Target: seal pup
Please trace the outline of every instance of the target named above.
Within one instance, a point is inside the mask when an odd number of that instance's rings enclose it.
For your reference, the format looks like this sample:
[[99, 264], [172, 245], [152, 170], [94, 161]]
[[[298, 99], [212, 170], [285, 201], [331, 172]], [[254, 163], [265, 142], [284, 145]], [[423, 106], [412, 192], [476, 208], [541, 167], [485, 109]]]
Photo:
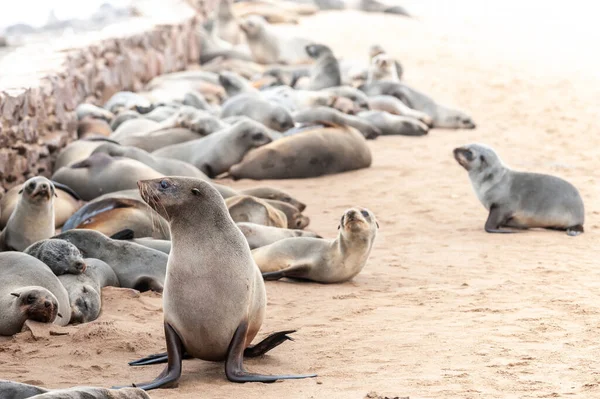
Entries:
[[294, 126], [294, 121], [289, 111], [284, 107], [276, 103], [272, 103], [253, 93], [242, 93], [227, 100], [223, 105], [221, 111], [221, 118], [225, 118], [235, 116], [245, 116], [258, 122], [269, 128], [279, 132], [284, 132]]
[[310, 223], [309, 217], [302, 214], [299, 209], [286, 202], [275, 200], [267, 199], [263, 200], [273, 207], [279, 210], [285, 214], [288, 221], [287, 228], [294, 229], [303, 229], [307, 227]]
[[384, 111], [363, 111], [358, 114], [358, 117], [367, 121], [380, 130], [382, 135], [393, 135], [416, 136], [422, 136], [427, 134], [429, 130], [429, 127], [423, 123], [413, 118], [394, 115]]
[[363, 269], [369, 257], [379, 227], [375, 216], [370, 210], [360, 207], [354, 207], [345, 211], [340, 221], [338, 237], [334, 240], [302, 237], [285, 239], [252, 251], [252, 255], [263, 274], [264, 280], [276, 280], [286, 277], [316, 281], [322, 283], [340, 283], [351, 279]]
[[232, 166], [229, 170], [229, 175], [235, 180], [245, 178], [258, 180], [265, 179], [285, 179], [313, 177], [370, 167], [372, 160], [371, 152], [362, 134], [354, 128], [345, 126], [343, 127], [315, 127], [299, 134], [284, 137], [278, 140], [249, 152], [240, 163]]
[[103, 108], [114, 114], [118, 114], [122, 110], [128, 110], [133, 109], [137, 107], [150, 107], [151, 105], [150, 101], [146, 98], [140, 94], [129, 91], [121, 91], [116, 93], [104, 104]]
[[[171, 223], [172, 249], [169, 256], [168, 273], [163, 294], [163, 304], [168, 364], [164, 371], [154, 381], [134, 385], [145, 390], [171, 386], [179, 380], [184, 353], [192, 357], [210, 361], [225, 361], [225, 374], [231, 382], [273, 382], [280, 379], [291, 379], [313, 377], [317, 375], [263, 375], [247, 372], [243, 365], [244, 356], [255, 357], [263, 354], [289, 339], [291, 330], [272, 334], [256, 345], [250, 345], [260, 329], [265, 316], [266, 293], [260, 272], [253, 260], [247, 243], [242, 233], [235, 225], [219, 192], [207, 182], [193, 178], [172, 177], [139, 182], [140, 193], [146, 202]], [[145, 364], [146, 360], [153, 362], [164, 361], [164, 354], [151, 356], [133, 364]]]
[[296, 208], [301, 212], [306, 209], [306, 204], [301, 202], [282, 190], [272, 187], [259, 186], [243, 190], [240, 191], [240, 194], [248, 195], [260, 198], [280, 201], [288, 203]]
[[367, 83], [369, 83], [380, 80], [399, 81], [398, 72], [394, 60], [386, 53], [381, 53], [376, 55], [371, 59], [371, 63], [368, 70], [367, 79]]
[[249, 222], [263, 225], [284, 228], [288, 226], [288, 221], [285, 213], [271, 205], [265, 200], [250, 196], [244, 195], [239, 195], [225, 199], [225, 202], [231, 217], [235, 222]]
[[[393, 65], [389, 65], [389, 71], [394, 71], [396, 75], [389, 76], [389, 80], [396, 81], [401, 81], [403, 74], [403, 68], [401, 64], [397, 60], [392, 58], [382, 46], [378, 44], [374, 44], [369, 47], [370, 66], [374, 65], [373, 64], [373, 60], [380, 55], [384, 55], [388, 57], [383, 57], [383, 59], [387, 59], [390, 61], [387, 63], [392, 63]], [[368, 71], [366, 76], [365, 76], [368, 80]], [[379, 67], [378, 64], [374, 66]], [[381, 72], [386, 72], [385, 70]], [[378, 76], [381, 77], [381, 75]]]
[[307, 110], [294, 113], [294, 118], [296, 122], [306, 124], [322, 124], [326, 126], [349, 126], [357, 129], [366, 139], [374, 139], [382, 134], [381, 130], [367, 119], [345, 114], [335, 109], [327, 107], [316, 107]]
[[266, 144], [272, 141], [266, 127], [255, 121], [247, 119], [237, 123], [230, 127], [203, 138], [188, 142], [165, 147], [152, 153], [154, 156], [178, 159], [189, 163], [195, 166], [211, 179], [225, 172], [233, 165], [241, 161], [245, 154], [250, 150]]
[[514, 233], [502, 227], [509, 227], [522, 229], [533, 228], [543, 228], [566, 231], [569, 236], [575, 236], [584, 232], [584, 203], [578, 191], [571, 183], [557, 177], [543, 174], [515, 171], [506, 166], [493, 149], [483, 144], [471, 144], [453, 149], [455, 160], [467, 170], [474, 190], [479, 200], [489, 212], [484, 231], [491, 233]]
[[145, 291], [149, 290], [161, 292], [164, 284], [167, 260], [167, 255], [162, 252], [126, 241], [114, 240], [97, 231], [85, 229], [74, 229], [62, 233], [54, 237], [68, 241], [74, 244], [86, 257], [100, 259], [112, 267], [119, 280], [121, 287], [135, 289], [139, 291]]
[[58, 182], [69, 186], [84, 200], [89, 201], [105, 193], [133, 188], [139, 179], [158, 177], [162, 176], [162, 174], [148, 166], [136, 160], [125, 158], [114, 158], [104, 153], [96, 153], [91, 155], [85, 160], [75, 163], [67, 167], [62, 167], [53, 174], [52, 179]]
[[272, 227], [254, 223], [241, 222], [236, 224], [244, 235], [251, 249], [253, 249], [268, 245], [280, 240], [293, 237], [304, 237], [323, 238], [313, 232], [295, 229]]
[[87, 266], [81, 253], [76, 246], [67, 241], [56, 239], [46, 239], [37, 242], [26, 248], [23, 252], [38, 259], [48, 266], [56, 276], [67, 274], [80, 274], [84, 272]]
[[22, 251], [30, 245], [38, 241], [51, 237], [54, 233], [55, 229], [54, 200], [56, 193], [53, 183], [45, 177], [39, 176], [28, 179], [19, 192], [19, 199], [15, 208], [7, 222], [5, 227], [0, 234], [0, 251]]
[[333, 52], [328, 46], [321, 44], [312, 44], [305, 47], [307, 54], [316, 61], [311, 68], [308, 86], [308, 90], [320, 90], [332, 87], [342, 86], [341, 75], [339, 63]]
[[68, 294], [58, 279], [44, 263], [29, 255], [17, 252], [0, 253], [0, 335], [13, 335], [21, 331], [24, 322], [29, 319], [45, 323], [54, 323], [63, 326], [68, 324], [70, 316], [68, 305]]
[[433, 120], [430, 116], [423, 112], [411, 109], [396, 97], [385, 95], [369, 97], [368, 100], [369, 109], [375, 111], [384, 111], [394, 115], [409, 117], [420, 121], [429, 127], [433, 126]]
[[90, 117], [95, 119], [99, 119], [109, 123], [114, 119], [115, 115], [111, 112], [105, 109], [89, 103], [80, 103], [75, 109], [76, 116], [79, 121], [81, 121], [86, 118]]

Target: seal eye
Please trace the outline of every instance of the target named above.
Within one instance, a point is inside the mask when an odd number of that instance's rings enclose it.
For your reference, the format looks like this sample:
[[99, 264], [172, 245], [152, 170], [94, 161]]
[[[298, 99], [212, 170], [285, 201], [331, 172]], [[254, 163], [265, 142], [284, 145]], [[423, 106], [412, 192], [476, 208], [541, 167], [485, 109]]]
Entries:
[[28, 187], [30, 190], [34, 190], [36, 186], [36, 183], [34, 182], [30, 182], [32, 183], [29, 183]]
[[26, 300], [27, 305], [28, 304], [32, 304], [34, 303], [36, 299], [35, 296], [31, 295], [29, 295]]
[[252, 140], [262, 140], [264, 137], [265, 136], [261, 133], [256, 133], [252, 135]]
[[160, 183], [160, 187], [163, 189], [166, 189], [168, 186], [168, 182], [166, 180], [162, 180]]
[[362, 209], [361, 213], [365, 218], [369, 217], [369, 213], [367, 211], [363, 210]]
[[482, 163], [486, 163], [486, 160], [484, 156], [482, 155], [480, 155], [480, 160]]

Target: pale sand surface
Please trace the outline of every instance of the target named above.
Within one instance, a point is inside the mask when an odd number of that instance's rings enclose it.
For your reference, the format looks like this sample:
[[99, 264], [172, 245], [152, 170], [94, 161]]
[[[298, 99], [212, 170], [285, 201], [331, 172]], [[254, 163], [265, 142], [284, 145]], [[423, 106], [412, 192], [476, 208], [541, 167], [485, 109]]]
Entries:
[[[308, 204], [309, 228], [327, 237], [334, 237], [341, 213], [353, 204], [368, 207], [378, 216], [381, 228], [368, 265], [352, 282], [331, 286], [282, 282], [267, 282], [268, 310], [260, 337], [277, 330], [297, 328], [296, 341], [285, 343], [263, 358], [246, 361], [247, 369], [265, 373], [319, 373], [317, 379], [261, 384], [236, 384], [226, 381], [222, 365], [188, 359], [178, 389], [151, 391], [152, 398], [362, 398], [369, 392], [415, 398], [600, 398], [600, 300], [600, 272], [594, 246], [598, 241], [600, 194], [597, 183], [599, 161], [598, 113], [600, 57], [588, 35], [580, 41], [576, 35], [594, 31], [594, 24], [567, 29], [560, 12], [556, 21], [544, 19], [528, 38], [526, 12], [533, 19], [540, 11], [512, 3], [514, 19], [493, 9], [468, 12], [462, 0], [458, 11], [438, 10], [430, 2], [407, 1], [407, 8], [425, 10], [418, 21], [389, 16], [355, 13], [323, 13], [292, 29], [306, 36], [323, 37], [341, 56], [363, 58], [369, 45], [378, 42], [403, 61], [406, 81], [442, 102], [462, 108], [474, 117], [479, 129], [470, 131], [433, 130], [427, 137], [384, 137], [370, 143], [375, 158], [371, 169], [308, 180], [230, 183], [237, 187], [269, 184], [286, 190]], [[0, 342], [0, 377], [55, 387], [120, 384], [150, 380], [162, 370], [162, 366], [131, 368], [125, 362], [164, 349], [160, 296], [150, 293], [133, 296], [125, 289], [105, 289], [103, 314], [97, 322], [65, 329], [70, 335], [35, 341], [27, 332]], [[576, 238], [554, 231], [530, 231], [515, 235], [488, 235], [482, 230], [487, 214], [474, 195], [465, 171], [452, 159], [452, 148], [475, 140], [494, 146], [508, 165], [520, 169], [554, 174], [569, 180], [580, 189], [586, 205], [586, 233]], [[565, 50], [566, 42], [578, 47]]]

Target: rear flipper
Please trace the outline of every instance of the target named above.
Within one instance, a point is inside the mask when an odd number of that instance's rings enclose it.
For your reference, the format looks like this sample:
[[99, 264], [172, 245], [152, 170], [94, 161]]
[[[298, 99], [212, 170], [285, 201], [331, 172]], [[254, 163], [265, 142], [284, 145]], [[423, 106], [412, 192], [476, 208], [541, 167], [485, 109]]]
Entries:
[[583, 233], [584, 233], [584, 229], [582, 225], [574, 225], [576, 226], [569, 227], [566, 229], [567, 235], [572, 236], [577, 236]]
[[286, 277], [301, 279], [307, 279], [308, 272], [310, 271], [310, 266], [306, 265], [301, 265], [297, 266], [292, 266], [278, 271], [262, 273], [263, 279], [266, 281], [274, 281]]

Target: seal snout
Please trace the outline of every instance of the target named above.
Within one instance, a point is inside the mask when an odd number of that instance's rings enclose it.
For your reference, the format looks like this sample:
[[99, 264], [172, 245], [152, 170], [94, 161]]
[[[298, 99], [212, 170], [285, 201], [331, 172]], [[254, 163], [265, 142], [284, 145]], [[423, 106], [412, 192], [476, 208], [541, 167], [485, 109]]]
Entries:
[[474, 157], [473, 152], [469, 149], [465, 147], [458, 147], [453, 150], [454, 157], [458, 163], [466, 169], [468, 170], [470, 167], [470, 163], [473, 161]]
[[86, 263], [82, 261], [78, 261], [76, 262], [75, 263], [75, 269], [81, 273], [85, 272], [85, 271], [87, 267]]

